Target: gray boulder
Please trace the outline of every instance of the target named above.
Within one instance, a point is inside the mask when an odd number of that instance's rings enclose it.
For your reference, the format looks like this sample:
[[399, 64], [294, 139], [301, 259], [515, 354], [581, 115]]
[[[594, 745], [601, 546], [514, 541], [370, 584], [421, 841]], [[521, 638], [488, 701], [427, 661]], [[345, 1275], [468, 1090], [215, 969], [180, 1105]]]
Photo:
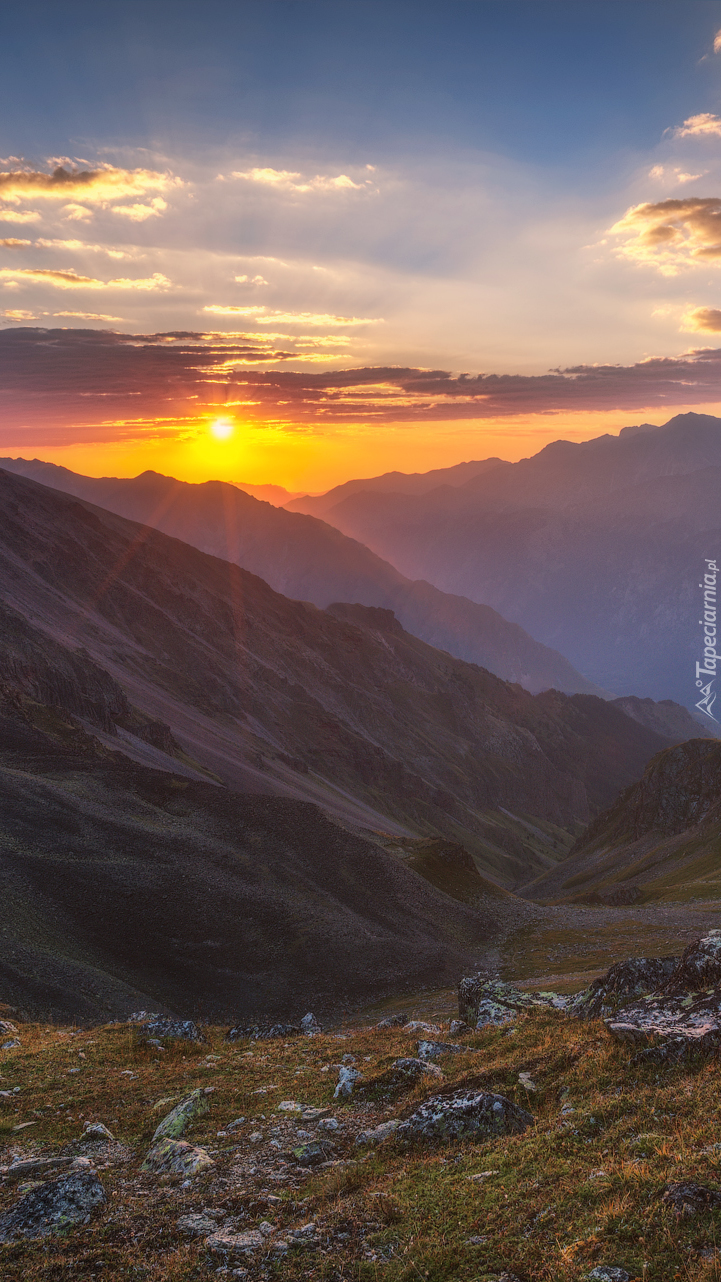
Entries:
[[721, 930], [712, 930], [705, 936], [694, 941], [687, 947], [663, 985], [659, 985], [659, 991], [668, 996], [679, 996], [709, 988], [721, 986]]
[[530, 993], [517, 988], [511, 984], [478, 974], [460, 980], [458, 994], [459, 1018], [472, 1027], [481, 1028], [487, 1025], [499, 1025], [511, 1021], [520, 1013], [536, 1010], [550, 1009], [565, 1010], [569, 999], [551, 992]]
[[301, 1029], [297, 1026], [284, 1023], [279, 1023], [269, 1024], [240, 1025], [235, 1026], [226, 1032], [226, 1040], [232, 1041], [241, 1040], [263, 1040], [279, 1038], [288, 1038], [300, 1035]]
[[216, 1231], [217, 1225], [214, 1219], [202, 1213], [191, 1213], [179, 1217], [176, 1222], [178, 1230], [186, 1237], [206, 1237]]
[[178, 1020], [161, 1016], [153, 1016], [142, 1025], [142, 1032], [149, 1038], [162, 1039], [185, 1040], [197, 1042], [205, 1042], [204, 1037], [194, 1022], [189, 1020]]
[[114, 1137], [107, 1127], [101, 1122], [89, 1122], [84, 1125], [82, 1139], [86, 1140], [109, 1143], [114, 1141]]
[[355, 1141], [356, 1145], [361, 1145], [374, 1146], [390, 1137], [397, 1129], [400, 1125], [400, 1120], [393, 1119], [368, 1130], [361, 1131], [356, 1137]]
[[195, 1175], [213, 1166], [213, 1161], [205, 1149], [192, 1145], [186, 1141], [163, 1138], [152, 1146], [142, 1164], [141, 1170], [153, 1172], [160, 1175], [173, 1175], [187, 1177]]
[[404, 1013], [397, 1014], [386, 1017], [377, 1023], [375, 1027], [378, 1029], [387, 1029], [401, 1027], [405, 1025], [409, 1022], [409, 1016]]
[[342, 1065], [339, 1070], [338, 1081], [334, 1093], [334, 1098], [348, 1098], [352, 1095], [354, 1086], [356, 1082], [361, 1076], [360, 1072], [354, 1068], [348, 1065]]
[[446, 1054], [459, 1054], [467, 1048], [454, 1044], [442, 1042], [424, 1040], [420, 1040], [417, 1044], [418, 1054], [419, 1059], [425, 1061], [432, 1061]]
[[251, 1230], [238, 1234], [222, 1231], [214, 1233], [206, 1239], [205, 1245], [212, 1256], [223, 1261], [231, 1261], [235, 1259], [247, 1259], [265, 1247], [265, 1237], [259, 1230]]
[[402, 1057], [394, 1061], [391, 1071], [393, 1083], [414, 1083], [422, 1077], [425, 1076], [442, 1080], [443, 1076], [441, 1069], [431, 1061], [410, 1057]]
[[0, 1216], [0, 1243], [7, 1243], [19, 1238], [36, 1238], [62, 1232], [76, 1225], [88, 1222], [94, 1209], [106, 1202], [105, 1190], [96, 1173], [90, 1169], [69, 1172], [57, 1179], [45, 1182], [32, 1189], [11, 1209]]
[[398, 1128], [397, 1135], [410, 1140], [441, 1140], [446, 1141], [465, 1138], [483, 1139], [500, 1135], [521, 1133], [535, 1122], [531, 1115], [501, 1095], [474, 1091], [458, 1091], [449, 1095], [430, 1097]]
[[632, 958], [614, 965], [604, 975], [593, 981], [589, 987], [569, 1001], [568, 1014], [584, 1019], [604, 1018], [613, 1015], [616, 1011], [632, 1002], [635, 998], [656, 992], [668, 981], [678, 963], [678, 958], [669, 956], [660, 958]]
[[301, 1031], [306, 1035], [313, 1036], [322, 1032], [321, 1026], [318, 1022], [313, 1014], [309, 1012], [301, 1019], [300, 1024]]
[[308, 1167], [319, 1165], [330, 1158], [334, 1148], [328, 1141], [312, 1141], [293, 1149], [293, 1156], [299, 1165]]
[[677, 1216], [691, 1216], [701, 1211], [721, 1208], [721, 1192], [691, 1181], [680, 1181], [667, 1183], [662, 1198], [662, 1203], [672, 1209]]
[[587, 1276], [588, 1282], [629, 1282], [630, 1276], [626, 1270], [621, 1267], [602, 1265], [593, 1269]]
[[716, 1053], [721, 1044], [721, 988], [710, 992], [683, 997], [650, 997], [623, 1008], [616, 1018], [605, 1020], [606, 1027], [613, 1038], [636, 1048], [653, 1063], [678, 1062], [692, 1055], [708, 1055]]

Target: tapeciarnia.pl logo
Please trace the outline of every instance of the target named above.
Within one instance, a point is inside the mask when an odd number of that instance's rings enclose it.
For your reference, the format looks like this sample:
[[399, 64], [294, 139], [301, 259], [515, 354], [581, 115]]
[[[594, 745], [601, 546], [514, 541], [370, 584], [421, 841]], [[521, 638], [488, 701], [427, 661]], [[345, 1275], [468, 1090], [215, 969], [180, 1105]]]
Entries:
[[703, 594], [703, 617], [699, 621], [704, 631], [703, 663], [696, 662], [696, 686], [702, 697], [695, 705], [697, 709], [717, 722], [712, 710], [716, 699], [716, 693], [712, 688], [717, 672], [717, 663], [719, 659], [716, 648], [717, 632], [717, 584], [718, 568], [715, 560], [705, 559], [706, 569], [700, 587]]

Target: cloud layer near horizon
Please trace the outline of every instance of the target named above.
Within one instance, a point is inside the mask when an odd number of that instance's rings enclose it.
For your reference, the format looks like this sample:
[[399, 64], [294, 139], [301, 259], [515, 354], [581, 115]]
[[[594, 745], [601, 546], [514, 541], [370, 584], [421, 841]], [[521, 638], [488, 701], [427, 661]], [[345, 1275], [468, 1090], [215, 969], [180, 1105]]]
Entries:
[[455, 376], [446, 371], [391, 366], [316, 372], [253, 368], [271, 360], [280, 363], [295, 360], [290, 337], [286, 349], [276, 343], [280, 335], [176, 333], [143, 335], [94, 330], [13, 328], [0, 331], [0, 393], [4, 407], [2, 441], [13, 444], [24, 425], [41, 422], [53, 431], [45, 440], [61, 445], [84, 439], [102, 425], [102, 440], [123, 439], [161, 425], [164, 433], [180, 433], [221, 411], [243, 421], [318, 430], [348, 423], [420, 423], [424, 421], [481, 420], [532, 413], [658, 408], [662, 411], [721, 399], [721, 349], [692, 351], [673, 358], [653, 359], [627, 366], [577, 366], [537, 376], [484, 374]]

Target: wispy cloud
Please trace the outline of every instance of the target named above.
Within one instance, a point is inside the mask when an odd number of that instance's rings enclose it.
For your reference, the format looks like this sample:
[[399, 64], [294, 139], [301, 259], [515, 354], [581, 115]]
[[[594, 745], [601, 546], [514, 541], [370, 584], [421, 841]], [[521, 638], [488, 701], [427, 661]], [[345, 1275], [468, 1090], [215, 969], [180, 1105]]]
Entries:
[[714, 38], [713, 47], [714, 53], [718, 53], [721, 52], [721, 29], [716, 34]]
[[78, 311], [61, 311], [53, 313], [54, 316], [60, 318], [76, 318], [107, 322], [121, 322], [122, 318], [117, 316]]
[[302, 324], [334, 327], [357, 326], [382, 323], [381, 318], [350, 317], [325, 313], [289, 312], [278, 311], [262, 306], [207, 305], [202, 308], [204, 312], [220, 315], [243, 316], [260, 324]]
[[679, 167], [671, 167], [658, 164], [651, 168], [649, 172], [649, 177], [653, 179], [680, 184], [684, 184], [688, 182], [695, 181], [705, 176], [708, 171], [693, 173], [686, 172]]
[[41, 214], [36, 211], [5, 209], [0, 211], [0, 221], [21, 224], [33, 223], [41, 220]]
[[[44, 248], [56, 248], [66, 251], [75, 251], [82, 252], [89, 251], [103, 253], [115, 259], [129, 259], [133, 257], [132, 253], [109, 246], [86, 242], [77, 239], [47, 238], [39, 238], [33, 243], [37, 246]], [[26, 240], [23, 244], [31, 244], [32, 242]]]
[[[700, 113], [685, 120], [682, 125], [672, 131], [674, 137], [678, 138], [712, 136], [721, 136], [721, 118], [711, 113]], [[715, 41], [714, 48], [718, 52]]]
[[167, 202], [161, 197], [156, 197], [146, 204], [140, 203], [123, 206], [111, 206], [111, 212], [137, 222], [143, 222], [149, 218], [161, 215], [168, 207]]
[[18, 282], [22, 280], [34, 283], [46, 284], [63, 289], [81, 288], [94, 290], [117, 289], [146, 291], [170, 288], [171, 281], [161, 273], [155, 273], [150, 277], [140, 279], [118, 278], [105, 281], [79, 274], [72, 269], [63, 270], [31, 268], [20, 269], [4, 268], [0, 270], [0, 278]]
[[712, 308], [696, 308], [685, 313], [682, 319], [682, 329], [688, 332], [702, 332], [717, 333], [721, 332], [721, 310]]
[[[340, 174], [335, 176], [319, 175], [312, 177], [305, 177], [299, 172], [267, 168], [254, 168], [244, 171], [233, 171], [230, 176], [237, 180], [243, 180], [275, 189], [299, 193], [322, 192], [335, 192], [351, 190], [359, 191], [370, 185], [371, 179], [361, 183], [354, 182], [347, 174]], [[218, 175], [222, 179], [224, 175]]]
[[32, 244], [30, 240], [14, 238], [0, 238], [0, 246], [7, 248], [20, 248], [28, 246]]
[[166, 191], [181, 184], [181, 180], [172, 175], [141, 168], [129, 170], [107, 166], [86, 170], [70, 170], [61, 164], [50, 173], [28, 169], [0, 171], [0, 201], [18, 204], [23, 199], [41, 199], [67, 201], [74, 199], [93, 204], [103, 204], [127, 197], [143, 196], [150, 191]]
[[5, 317], [17, 321], [28, 321], [37, 319], [36, 315], [30, 311], [18, 309], [5, 309], [0, 314]]
[[652, 265], [667, 275], [676, 275], [681, 267], [702, 263], [706, 264], [721, 259], [721, 199], [715, 197], [671, 199], [655, 203], [645, 203], [631, 208], [611, 229], [612, 233], [626, 238], [619, 251], [623, 256], [638, 263]]

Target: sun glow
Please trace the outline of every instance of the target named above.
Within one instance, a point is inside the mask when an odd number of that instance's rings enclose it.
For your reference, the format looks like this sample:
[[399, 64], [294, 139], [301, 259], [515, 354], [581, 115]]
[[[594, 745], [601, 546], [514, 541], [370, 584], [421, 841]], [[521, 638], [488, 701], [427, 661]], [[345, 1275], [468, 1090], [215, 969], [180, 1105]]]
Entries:
[[220, 418], [213, 421], [210, 425], [210, 432], [215, 439], [221, 441], [226, 441], [233, 435], [234, 429], [234, 424], [230, 419], [224, 418]]

